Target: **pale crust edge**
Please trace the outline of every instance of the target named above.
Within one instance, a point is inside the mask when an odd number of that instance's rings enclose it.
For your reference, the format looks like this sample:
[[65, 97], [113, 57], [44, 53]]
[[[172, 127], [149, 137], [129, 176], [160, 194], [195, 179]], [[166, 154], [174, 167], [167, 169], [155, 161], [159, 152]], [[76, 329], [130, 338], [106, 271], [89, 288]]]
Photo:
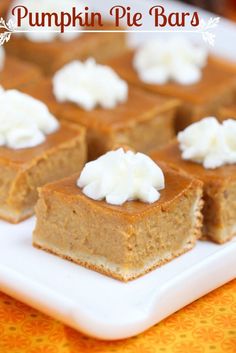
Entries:
[[86, 262], [78, 260], [80, 259], [75, 260], [73, 259], [69, 256], [64, 255], [56, 251], [52, 250], [40, 245], [35, 242], [33, 244], [34, 247], [60, 257], [61, 258], [70, 261], [86, 268], [108, 276], [121, 281], [126, 282], [133, 280], [140, 277], [165, 264], [169, 262], [175, 258], [185, 253], [193, 248], [196, 242], [192, 240], [192, 241], [187, 244], [186, 244], [184, 248], [177, 252], [172, 254], [172, 256], [167, 259], [164, 259], [155, 264], [156, 265], [151, 266], [145, 270], [141, 271], [136, 275], [130, 275], [123, 276], [123, 275], [113, 271], [107, 267], [101, 266], [97, 266], [93, 264]]
[[35, 212], [34, 213], [34, 208], [21, 212], [23, 213], [21, 213], [17, 214], [17, 215], [10, 211], [6, 212], [0, 209], [0, 219], [1, 219], [8, 222], [12, 224], [17, 224], [33, 216]]

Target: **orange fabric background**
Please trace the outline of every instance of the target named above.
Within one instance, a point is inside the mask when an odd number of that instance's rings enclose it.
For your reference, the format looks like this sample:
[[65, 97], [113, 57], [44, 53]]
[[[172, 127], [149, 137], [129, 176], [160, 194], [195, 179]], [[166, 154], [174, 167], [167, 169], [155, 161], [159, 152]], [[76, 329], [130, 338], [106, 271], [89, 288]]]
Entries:
[[188, 306], [142, 334], [133, 338], [127, 340], [112, 342], [99, 341], [89, 338], [25, 305], [9, 297], [0, 292], [0, 353], [109, 353], [114, 352], [121, 353], [226, 353], [236, 353], [236, 279]]

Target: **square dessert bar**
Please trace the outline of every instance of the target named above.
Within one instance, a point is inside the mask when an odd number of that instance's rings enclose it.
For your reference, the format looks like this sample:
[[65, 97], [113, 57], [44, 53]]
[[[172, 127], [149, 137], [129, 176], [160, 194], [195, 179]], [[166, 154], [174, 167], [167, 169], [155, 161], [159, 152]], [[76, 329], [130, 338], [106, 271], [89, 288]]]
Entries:
[[159, 160], [175, 170], [192, 177], [197, 178], [203, 182], [204, 186], [204, 210], [203, 208], [204, 219], [203, 236], [209, 238], [218, 243], [223, 243], [229, 240], [236, 235], [236, 165], [226, 165], [213, 170], [211, 169], [206, 169], [201, 165], [197, 163], [183, 160], [181, 157], [181, 153], [177, 141], [173, 141], [170, 145], [160, 150], [151, 153], [151, 157]]
[[15, 150], [5, 147], [0, 147], [0, 173], [1, 177], [0, 190], [0, 217], [12, 223], [17, 223], [30, 216], [34, 213], [34, 206], [38, 198], [37, 188], [47, 183], [72, 174], [81, 170], [86, 160], [86, 153], [85, 134], [84, 129], [69, 123], [62, 123], [60, 129], [54, 133], [48, 135], [45, 142], [35, 147]]
[[[65, 41], [58, 39], [54, 40], [51, 42], [33, 42], [22, 36], [14, 36], [9, 42], [6, 47], [7, 52], [12, 55], [16, 56], [21, 59], [29, 61], [39, 66], [47, 75], [51, 75], [64, 65], [73, 60], [83, 60], [89, 57], [94, 57], [98, 62], [102, 62], [119, 54], [125, 51], [126, 47], [126, 38], [124, 33], [116, 32], [109, 33], [103, 32], [105, 33], [85, 33], [74, 39], [69, 41]], [[105, 23], [101, 30], [111, 30], [115, 28], [111, 25], [113, 24]], [[97, 29], [96, 27], [92, 29]]]
[[209, 57], [207, 65], [203, 70], [203, 77], [199, 82], [191, 85], [182, 85], [174, 82], [170, 82], [162, 85], [148, 84], [143, 82], [139, 79], [138, 75], [133, 66], [134, 52], [129, 52], [121, 56], [113, 59], [107, 63], [116, 70], [119, 75], [129, 82], [152, 92], [166, 96], [179, 99], [182, 103], [178, 111], [176, 122], [176, 129], [178, 132], [195, 121], [199, 120], [203, 117], [211, 115], [216, 116], [220, 108], [224, 105], [235, 101], [236, 83], [236, 68], [231, 64], [228, 65], [224, 62], [214, 58], [215, 57]]
[[76, 181], [80, 174], [78, 174], [57, 182], [46, 185], [39, 190], [40, 197], [36, 207], [37, 223], [33, 236], [33, 244], [37, 247], [94, 270], [123, 281], [127, 281], [140, 276], [191, 249], [201, 235], [202, 217], [201, 213], [202, 201], [202, 184], [198, 181], [175, 173], [170, 170], [164, 169], [166, 187], [161, 193], [160, 200], [152, 204], [135, 201], [129, 201], [120, 206], [115, 206], [102, 201], [94, 201], [83, 194], [80, 188], [76, 186]]
[[87, 129], [88, 150], [89, 160], [94, 159], [116, 146], [121, 145], [126, 145], [136, 150], [146, 152], [164, 145], [174, 137], [174, 120], [176, 111], [179, 105], [177, 100], [165, 98], [148, 93], [133, 86], [129, 86], [129, 94], [127, 102], [118, 105], [112, 109], [95, 108], [91, 111], [86, 111], [75, 104], [70, 102], [64, 103], [57, 102], [52, 91], [52, 83], [48, 80], [43, 80], [36, 85], [32, 85], [25, 90], [25, 92], [45, 102], [53, 113], [60, 119], [74, 122], [83, 126]]
[[6, 57], [3, 69], [0, 72], [0, 85], [5, 89], [11, 89], [20, 88], [27, 84], [37, 81], [42, 75], [41, 70], [36, 66], [32, 64], [25, 62], [13, 57], [6, 55]]

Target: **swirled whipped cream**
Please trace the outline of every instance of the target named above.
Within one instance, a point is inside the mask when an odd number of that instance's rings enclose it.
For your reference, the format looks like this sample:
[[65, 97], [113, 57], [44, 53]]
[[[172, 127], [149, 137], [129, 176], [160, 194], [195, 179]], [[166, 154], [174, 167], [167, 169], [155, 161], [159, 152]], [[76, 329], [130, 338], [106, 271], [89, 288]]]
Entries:
[[138, 49], [134, 57], [133, 64], [141, 80], [149, 84], [164, 84], [170, 81], [174, 81], [182, 85], [188, 85], [196, 83], [201, 80], [202, 74], [202, 68], [206, 65], [208, 53], [204, 47], [196, 46], [185, 38], [173, 37], [169, 39], [161, 39], [153, 40], [146, 43]]
[[221, 125], [215, 117], [209, 117], [191, 125], [178, 134], [178, 139], [183, 160], [190, 160], [194, 162], [202, 164], [207, 169], [214, 169], [227, 164], [236, 164], [236, 121], [231, 119], [224, 121]]
[[153, 203], [160, 198], [159, 190], [164, 189], [165, 185], [164, 174], [159, 166], [147, 156], [141, 153], [135, 153], [131, 151], [126, 152], [121, 148], [115, 151], [110, 151], [96, 160], [86, 164], [77, 182], [77, 186], [83, 189], [83, 193], [90, 198], [97, 200], [105, 199], [107, 203], [114, 205], [121, 205], [127, 201], [138, 200], [148, 203]]
[[1, 45], [0, 48], [0, 71], [3, 70], [5, 62], [5, 51], [3, 47]]
[[59, 128], [59, 124], [55, 117], [51, 115], [46, 105], [40, 101], [28, 95], [15, 90], [8, 90], [4, 91], [1, 87], [0, 98], [0, 105], [1, 109], [0, 120], [0, 146], [5, 146], [13, 149], [30, 148], [38, 145], [44, 142], [47, 135], [54, 132]]
[[[42, 13], [55, 13], [59, 15], [63, 12], [71, 12], [72, 7], [76, 7], [78, 12], [82, 11], [84, 7], [80, 0], [29, 0], [14, 0], [11, 6], [11, 10], [12, 9], [17, 6], [24, 6], [27, 8], [28, 12], [33, 14], [33, 22], [35, 22], [35, 18], [36, 14], [39, 14], [39, 18]], [[41, 27], [36, 27], [36, 29], [32, 29], [29, 25], [29, 19], [27, 15], [22, 20], [22, 25], [16, 29], [21, 30], [27, 30], [31, 31], [22, 34], [29, 40], [33, 42], [51, 42], [57, 38], [66, 41], [72, 40], [82, 34], [79, 32], [70, 32], [75, 29], [71, 26], [66, 26], [66, 33], [60, 33], [60, 29], [55, 24], [55, 20], [52, 16], [51, 27], [46, 21], [45, 26]], [[10, 11], [9, 15], [15, 22], [15, 19]], [[77, 26], [76, 29], [82, 30], [82, 27]], [[45, 21], [49, 20], [45, 17]], [[41, 23], [41, 18], [38, 22]]]
[[66, 65], [55, 74], [53, 78], [53, 91], [57, 101], [62, 102], [70, 101], [89, 111], [93, 109], [97, 106], [107, 109], [111, 109], [117, 106], [118, 104], [126, 101], [128, 97], [128, 86], [126, 82], [121, 79], [115, 72], [114, 70], [107, 66], [97, 64], [94, 59], [91, 58], [84, 62], [74, 61]]

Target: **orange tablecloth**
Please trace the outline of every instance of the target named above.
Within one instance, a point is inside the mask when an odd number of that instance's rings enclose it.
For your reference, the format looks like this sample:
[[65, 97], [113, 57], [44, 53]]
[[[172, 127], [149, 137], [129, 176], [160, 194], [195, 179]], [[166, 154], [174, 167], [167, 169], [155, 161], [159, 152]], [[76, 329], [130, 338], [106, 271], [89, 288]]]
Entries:
[[4, 294], [0, 293], [0, 353], [98, 353], [118, 352], [127, 353], [221, 353], [236, 353], [236, 279], [183, 309], [139, 336], [126, 340], [114, 342], [109, 342], [99, 341], [89, 338], [25, 305], [9, 297]]

